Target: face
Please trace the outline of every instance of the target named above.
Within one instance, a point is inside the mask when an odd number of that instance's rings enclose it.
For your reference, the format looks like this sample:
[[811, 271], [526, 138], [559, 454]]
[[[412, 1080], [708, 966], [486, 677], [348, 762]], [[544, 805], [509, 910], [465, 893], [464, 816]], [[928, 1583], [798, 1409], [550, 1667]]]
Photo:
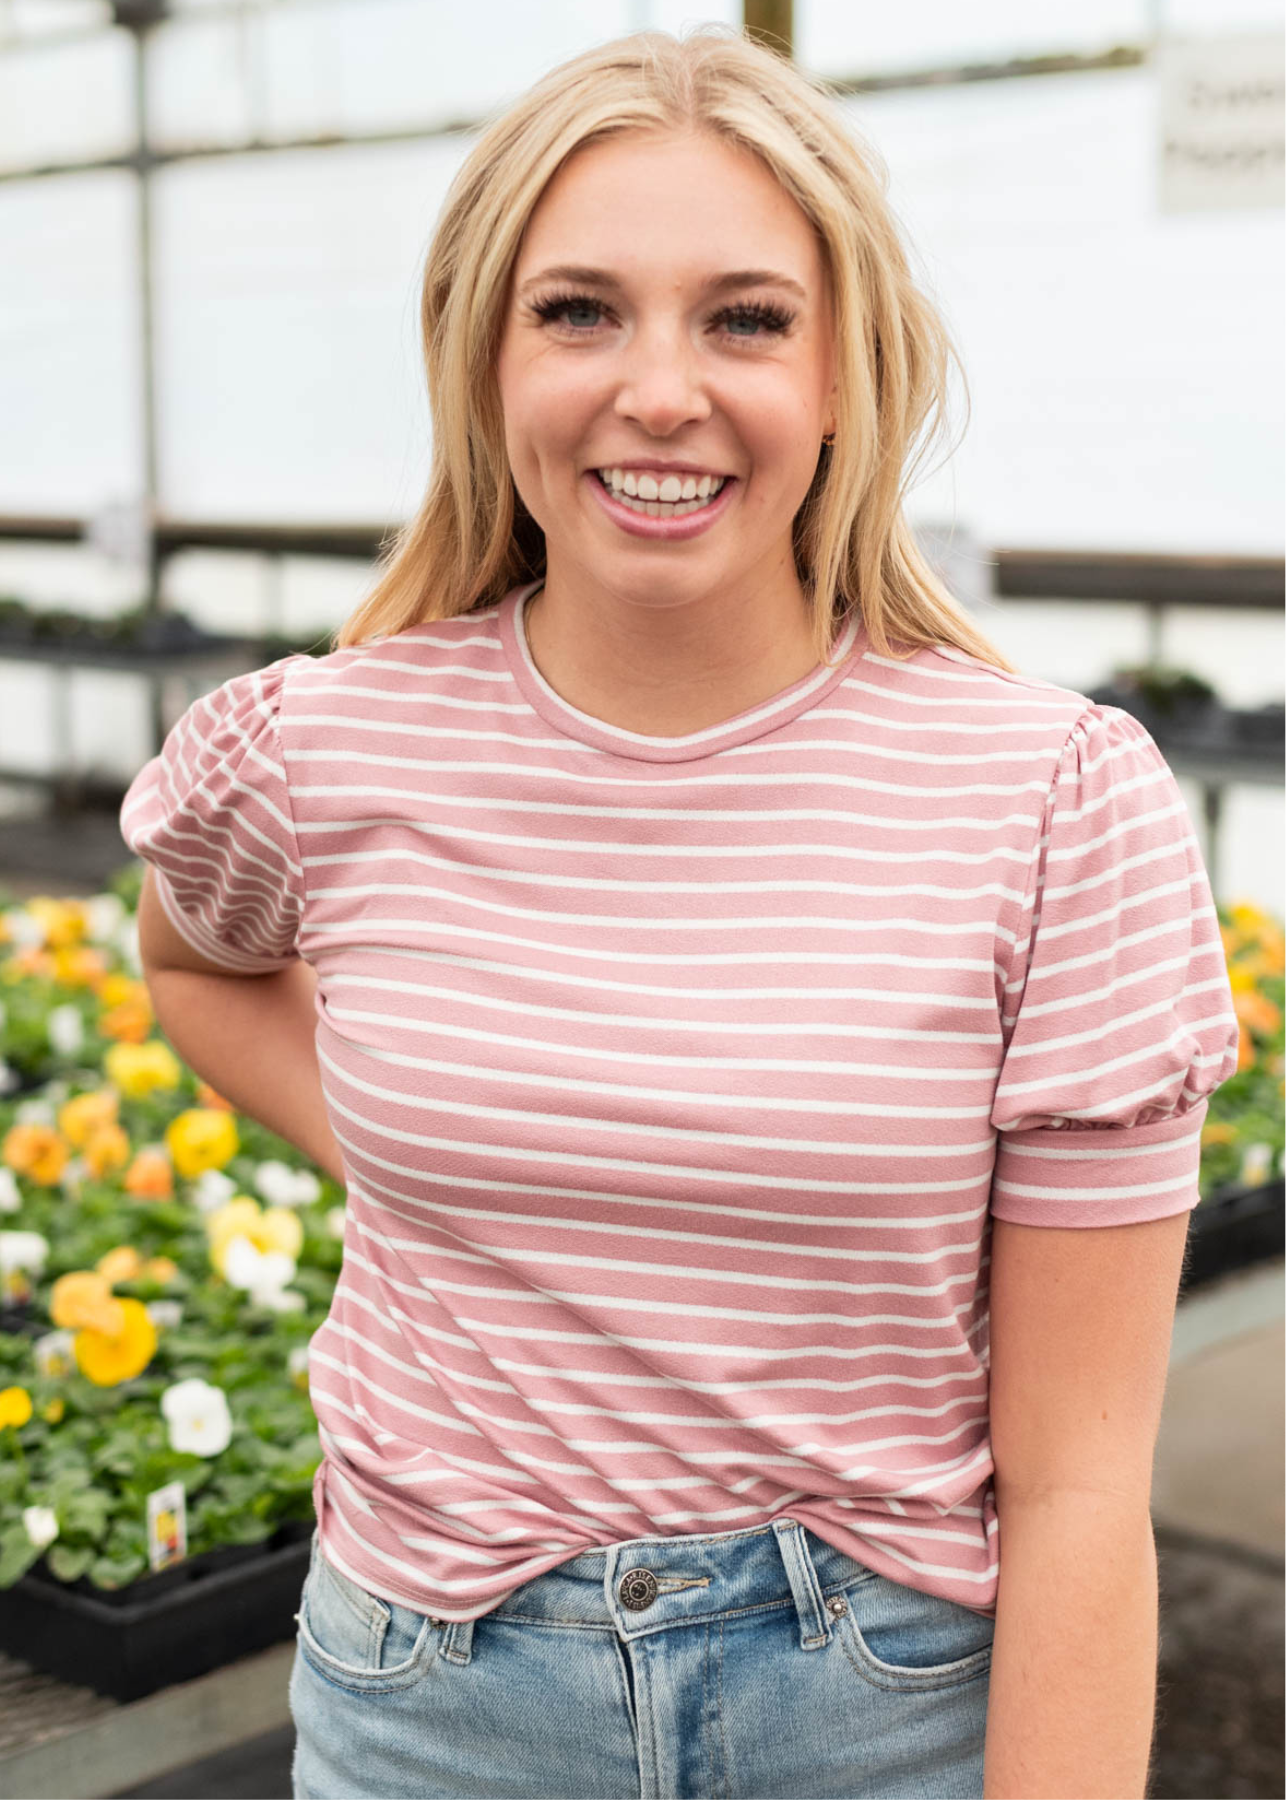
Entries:
[[546, 535], [548, 585], [607, 591], [645, 607], [671, 607], [774, 582], [798, 602], [790, 527], [815, 475], [822, 434], [834, 427], [834, 372], [830, 297], [820, 245], [807, 218], [758, 159], [710, 135], [628, 133], [588, 146], [570, 158], [547, 188], [529, 221], [512, 277], [497, 368], [510, 464], [523, 501]]

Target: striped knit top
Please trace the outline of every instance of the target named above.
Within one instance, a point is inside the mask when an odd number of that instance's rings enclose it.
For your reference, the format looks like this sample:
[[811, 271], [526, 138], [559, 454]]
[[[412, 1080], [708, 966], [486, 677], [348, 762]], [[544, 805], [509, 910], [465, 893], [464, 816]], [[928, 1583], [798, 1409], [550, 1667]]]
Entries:
[[617, 729], [565, 703], [535, 668], [521, 623], [534, 583], [479, 611], [322, 656], [289, 655], [194, 702], [128, 789], [121, 827], [184, 938], [232, 972], [270, 972], [301, 956], [317, 970], [317, 1058], [349, 1192], [341, 1276], [309, 1360], [324, 1453], [315, 1488], [322, 1547], [334, 1564], [370, 1590], [443, 1620], [480, 1618], [517, 1587], [586, 1549], [644, 1536], [730, 1532], [789, 1516], [882, 1575], [995, 1616], [999, 1550], [988, 1427], [990, 1218], [1080, 1228], [1148, 1220], [1193, 1208], [1206, 1097], [1235, 1069], [1238, 1031], [1208, 879], [1176, 781], [1149, 734], [1126, 712], [945, 646], [887, 659], [850, 619], [834, 662], [724, 723], [678, 738]]

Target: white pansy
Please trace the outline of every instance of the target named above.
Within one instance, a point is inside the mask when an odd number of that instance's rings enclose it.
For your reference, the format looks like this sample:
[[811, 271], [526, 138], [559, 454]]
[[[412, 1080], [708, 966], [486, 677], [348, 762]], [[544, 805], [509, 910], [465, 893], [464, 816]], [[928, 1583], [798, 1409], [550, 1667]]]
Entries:
[[288, 1372], [294, 1385], [302, 1390], [307, 1390], [309, 1379], [309, 1344], [292, 1347], [288, 1357]]
[[237, 1193], [237, 1184], [222, 1171], [211, 1169], [206, 1171], [192, 1184], [191, 1197], [199, 1211], [206, 1213], [216, 1210], [232, 1198]]
[[91, 1173], [89, 1166], [84, 1157], [79, 1155], [70, 1159], [65, 1165], [59, 1176], [60, 1186], [64, 1194], [72, 1198], [77, 1198], [82, 1184]]
[[282, 1251], [262, 1251], [246, 1236], [239, 1234], [230, 1239], [224, 1254], [224, 1274], [230, 1285], [246, 1292], [254, 1303], [274, 1311], [299, 1311], [305, 1304], [304, 1295], [285, 1291], [296, 1270], [295, 1260]]
[[197, 1378], [191, 1378], [166, 1388], [161, 1397], [160, 1406], [167, 1423], [167, 1434], [172, 1450], [208, 1457], [219, 1454], [228, 1446], [232, 1433], [232, 1420], [224, 1390]]
[[1241, 1171], [1241, 1183], [1248, 1187], [1257, 1187], [1265, 1184], [1269, 1179], [1272, 1171], [1273, 1153], [1271, 1145], [1263, 1142], [1253, 1142], [1246, 1147], [1243, 1157]]
[[84, 1046], [84, 1026], [79, 1008], [73, 1003], [67, 1003], [51, 1009], [46, 1019], [46, 1028], [49, 1044], [59, 1054], [69, 1056], [78, 1054]]
[[123, 961], [130, 973], [137, 977], [143, 972], [139, 947], [139, 929], [136, 916], [130, 915], [122, 924], [115, 936], [115, 943]]
[[14, 1122], [18, 1124], [32, 1124], [56, 1127], [56, 1113], [54, 1105], [44, 1098], [32, 1098], [19, 1103], [15, 1109]]
[[322, 1186], [317, 1176], [307, 1169], [294, 1169], [281, 1161], [267, 1160], [258, 1165], [255, 1172], [254, 1184], [260, 1196], [272, 1206], [295, 1207], [315, 1203], [320, 1196]]
[[86, 934], [90, 941], [99, 944], [111, 944], [127, 917], [127, 910], [119, 897], [109, 893], [102, 893], [81, 901], [82, 910], [86, 923]]
[[33, 1358], [38, 1372], [43, 1378], [58, 1378], [70, 1374], [74, 1367], [73, 1334], [70, 1330], [60, 1329], [45, 1334], [36, 1340], [32, 1346]]
[[23, 1526], [30, 1543], [37, 1548], [44, 1549], [59, 1536], [59, 1526], [56, 1514], [52, 1508], [40, 1506], [31, 1506], [24, 1509], [22, 1515]]
[[38, 1276], [43, 1270], [49, 1249], [48, 1241], [41, 1234], [30, 1231], [0, 1231], [0, 1276], [20, 1271]]
[[14, 1172], [7, 1167], [0, 1167], [0, 1214], [17, 1212], [23, 1202]]
[[7, 927], [9, 942], [19, 949], [44, 945], [45, 934], [44, 925], [23, 907], [13, 907], [5, 910], [2, 916]]
[[346, 1224], [347, 1212], [345, 1206], [335, 1206], [328, 1210], [325, 1221], [328, 1234], [332, 1237], [339, 1240], [343, 1240]]
[[146, 1310], [155, 1325], [160, 1329], [168, 1329], [177, 1327], [182, 1322], [183, 1310], [181, 1303], [175, 1300], [156, 1300], [146, 1304]]

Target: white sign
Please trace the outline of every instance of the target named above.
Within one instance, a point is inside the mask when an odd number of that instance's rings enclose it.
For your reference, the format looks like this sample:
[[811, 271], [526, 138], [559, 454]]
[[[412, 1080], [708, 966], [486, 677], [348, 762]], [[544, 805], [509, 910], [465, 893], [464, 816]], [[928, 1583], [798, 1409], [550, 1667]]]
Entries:
[[1163, 214], [1250, 208], [1281, 208], [1286, 198], [1284, 147], [1286, 143], [1286, 40], [1279, 32], [1178, 40], [1163, 44], [1158, 54], [1159, 202]]
[[177, 1480], [151, 1492], [147, 1497], [147, 1524], [149, 1565], [153, 1571], [158, 1571], [183, 1560], [187, 1553], [186, 1493], [181, 1480]]

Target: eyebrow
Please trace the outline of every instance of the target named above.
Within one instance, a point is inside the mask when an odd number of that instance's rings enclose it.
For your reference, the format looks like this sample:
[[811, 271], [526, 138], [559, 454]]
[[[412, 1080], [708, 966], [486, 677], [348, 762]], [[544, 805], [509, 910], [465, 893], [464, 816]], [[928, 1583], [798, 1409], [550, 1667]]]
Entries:
[[[804, 287], [790, 276], [770, 269], [748, 269], [728, 272], [711, 278], [705, 285], [706, 291], [716, 293], [753, 286], [771, 285], [787, 289], [805, 301], [809, 297]], [[616, 291], [620, 291], [621, 283], [610, 271], [582, 265], [554, 265], [523, 281], [518, 290], [520, 294], [545, 282], [557, 280], [582, 283]]]

